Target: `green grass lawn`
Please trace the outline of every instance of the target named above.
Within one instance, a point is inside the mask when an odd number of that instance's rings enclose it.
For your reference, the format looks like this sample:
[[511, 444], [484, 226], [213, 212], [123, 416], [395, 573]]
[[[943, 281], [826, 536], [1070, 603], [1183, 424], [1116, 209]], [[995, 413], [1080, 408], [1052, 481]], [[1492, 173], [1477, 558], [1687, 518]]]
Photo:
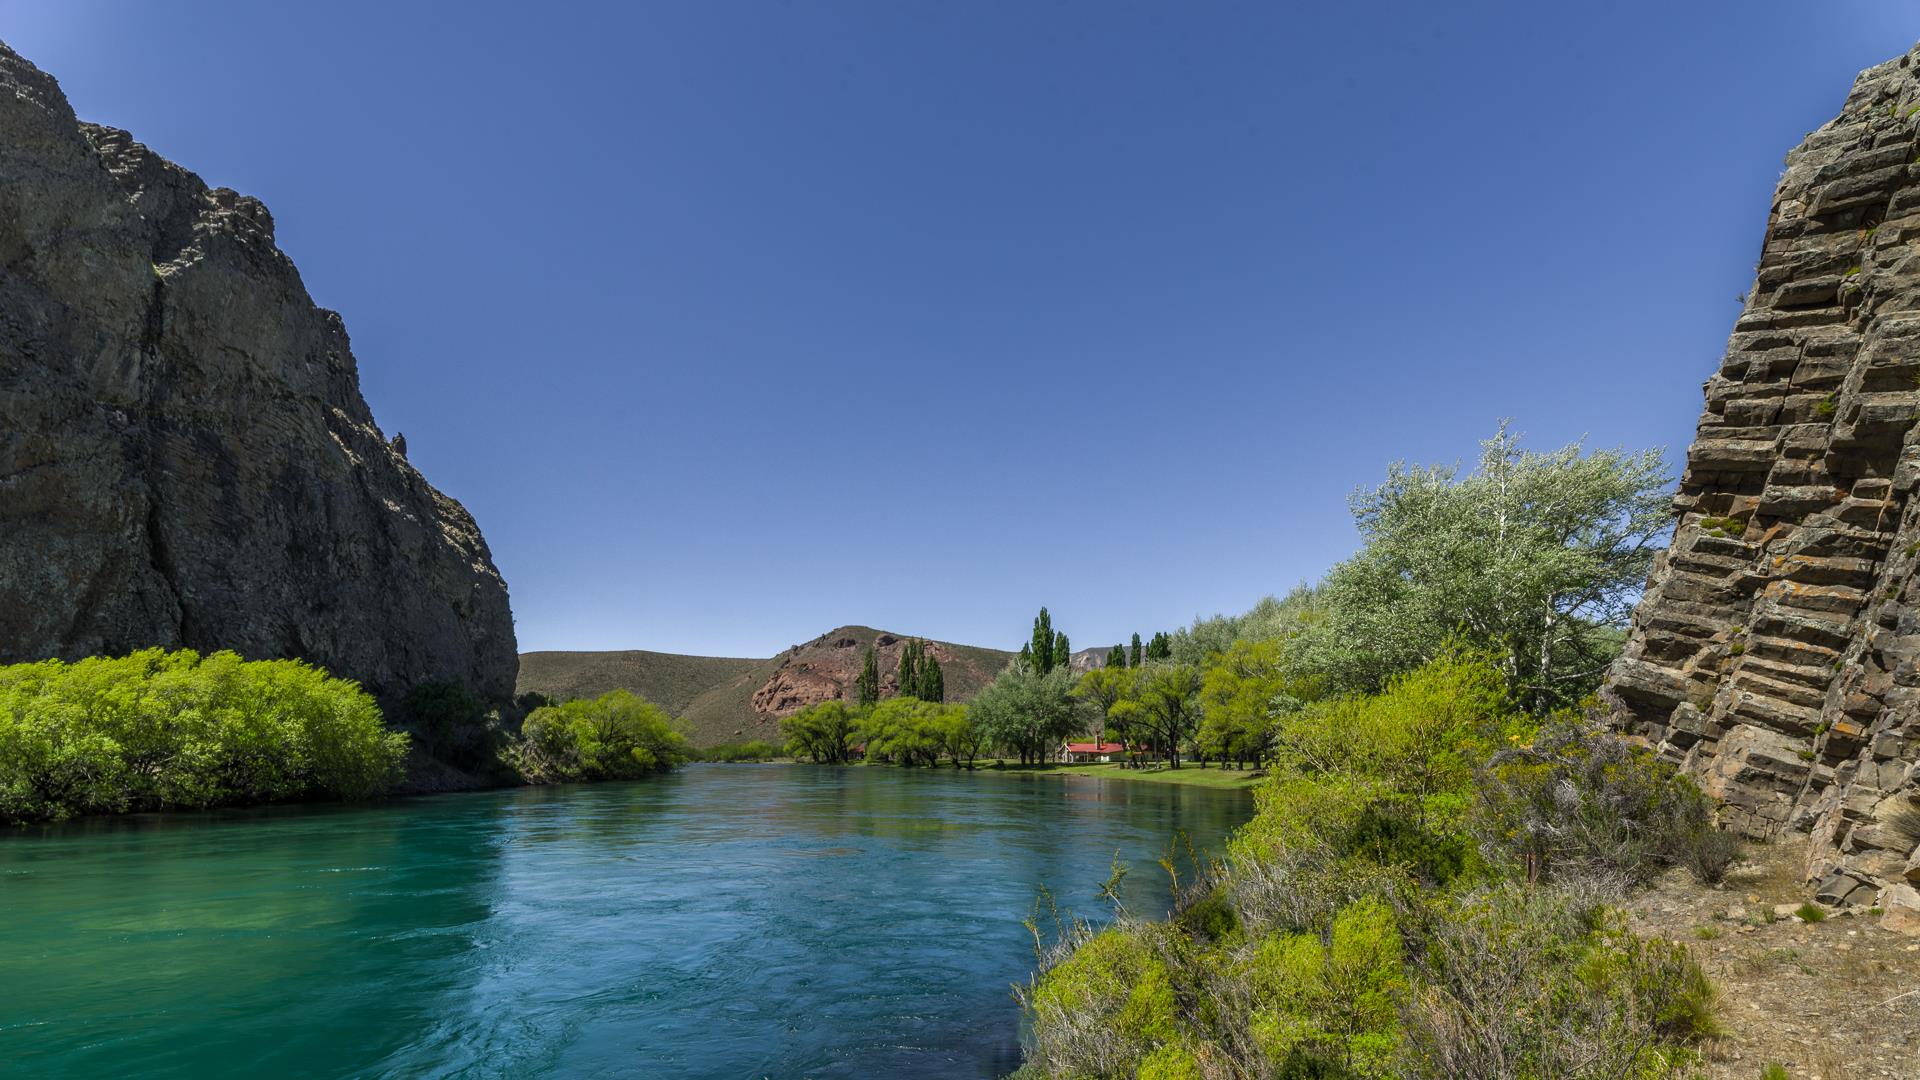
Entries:
[[1052, 764], [1036, 766], [1023, 766], [1002, 761], [995, 767], [1000, 771], [1022, 771], [1053, 775], [1095, 776], [1128, 781], [1180, 784], [1221, 789], [1245, 789], [1251, 787], [1266, 775], [1263, 770], [1243, 770], [1211, 766], [1202, 768], [1194, 764], [1184, 764], [1177, 770], [1162, 766], [1139, 769], [1128, 769], [1112, 763], [1075, 765]]
[[[1158, 766], [1142, 769], [1125, 769], [1116, 764], [1063, 765], [1059, 764], [1022, 765], [1007, 759], [983, 759], [976, 764], [979, 772], [1022, 772], [1043, 775], [1104, 777], [1119, 780], [1184, 785], [1232, 790], [1249, 789], [1267, 775], [1263, 770], [1245, 770], [1212, 766], [1202, 768], [1194, 764], [1185, 764], [1177, 770]], [[766, 763], [742, 762], [735, 764], [799, 764], [793, 758], [780, 757]], [[849, 767], [898, 768], [890, 764], [854, 762]], [[952, 765], [943, 761], [936, 772], [952, 771]]]

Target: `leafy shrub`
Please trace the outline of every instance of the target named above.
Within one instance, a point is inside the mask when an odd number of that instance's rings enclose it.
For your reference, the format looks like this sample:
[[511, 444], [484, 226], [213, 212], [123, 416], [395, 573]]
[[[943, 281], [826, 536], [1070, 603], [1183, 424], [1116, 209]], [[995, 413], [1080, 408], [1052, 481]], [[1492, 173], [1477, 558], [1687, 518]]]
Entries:
[[1127, 923], [1087, 937], [1040, 977], [1023, 996], [1035, 1023], [1029, 1062], [1046, 1076], [1134, 1076], [1149, 1056], [1178, 1041], [1177, 1010], [1171, 966], [1161, 952], [1170, 939], [1164, 927]]
[[589, 701], [577, 700], [538, 709], [524, 720], [520, 742], [508, 752], [518, 770], [529, 782], [546, 783], [630, 779], [670, 768], [689, 759], [692, 754], [684, 736], [674, 729], [671, 719], [662, 709], [624, 690], [615, 690]]
[[1710, 803], [1691, 780], [1646, 750], [1630, 744], [1598, 726], [1579, 719], [1563, 718], [1543, 729], [1532, 743], [1495, 754], [1481, 782], [1475, 825], [1485, 847], [1523, 866], [1534, 876], [1570, 873], [1621, 873], [1640, 879], [1660, 865], [1686, 864], [1703, 881], [1720, 880], [1737, 850], [1737, 843], [1716, 833]]
[[362, 798], [383, 792], [397, 777], [408, 739], [385, 729], [378, 707], [357, 685], [295, 660], [246, 662], [235, 654], [150, 649], [119, 658], [93, 658], [69, 664], [55, 660], [0, 667], [0, 821], [55, 820], [78, 814], [207, 807], [319, 797]]
[[781, 749], [763, 740], [751, 740], [738, 743], [722, 744], [700, 750], [697, 755], [700, 760], [712, 762], [759, 762], [770, 761], [779, 755]]
[[1398, 1004], [1407, 984], [1402, 964], [1403, 947], [1392, 910], [1376, 898], [1365, 898], [1346, 907], [1332, 920], [1325, 941], [1316, 933], [1277, 935], [1260, 942], [1240, 961], [1247, 991], [1248, 1025], [1254, 1043], [1276, 1074], [1386, 1077], [1399, 1040]]
[[1270, 779], [1257, 791], [1258, 812], [1230, 841], [1227, 859], [1177, 890], [1174, 918], [1092, 934], [1079, 924], [1041, 957], [1042, 974], [1022, 997], [1033, 1025], [1029, 1071], [1040, 1076], [1186, 1076], [1331, 1078], [1543, 1076], [1643, 1080], [1673, 1075], [1695, 1061], [1695, 1045], [1715, 1032], [1713, 988], [1684, 946], [1632, 936], [1612, 907], [1634, 877], [1663, 862], [1723, 866], [1732, 840], [1712, 829], [1706, 798], [1670, 766], [1599, 731], [1562, 720], [1522, 747], [1523, 723], [1509, 712], [1502, 679], [1484, 657], [1450, 654], [1391, 682], [1381, 694], [1318, 703], [1275, 719]]
[[1430, 908], [1423, 930], [1424, 940], [1415, 969], [1418, 989], [1406, 1009], [1401, 1075], [1422, 1078], [1541, 1076], [1586, 1077], [1595, 1079], [1667, 1077], [1692, 1057], [1691, 1045], [1715, 1033], [1712, 986], [1683, 946], [1640, 939], [1624, 931], [1597, 897], [1555, 887], [1528, 889], [1504, 884]]

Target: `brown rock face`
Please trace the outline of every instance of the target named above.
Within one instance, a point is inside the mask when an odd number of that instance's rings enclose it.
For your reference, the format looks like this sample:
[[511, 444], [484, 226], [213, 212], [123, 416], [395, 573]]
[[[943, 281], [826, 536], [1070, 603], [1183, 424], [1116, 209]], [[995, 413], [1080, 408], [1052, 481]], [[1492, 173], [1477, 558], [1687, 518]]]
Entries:
[[1920, 839], [1920, 499], [1920, 166], [1920, 50], [1860, 74], [1842, 113], [1792, 152], [1776, 194], [1756, 280], [1719, 370], [1706, 384], [1706, 406], [1675, 503], [1678, 519], [1673, 545], [1656, 567], [1603, 696], [1615, 721], [1690, 769], [1723, 804], [1725, 820], [1753, 836], [1810, 833], [1807, 870], [1829, 902], [1886, 905], [1893, 923], [1920, 919], [1915, 848]]
[[[796, 646], [770, 662], [771, 672], [749, 701], [758, 723], [774, 723], [821, 701], [852, 698], [868, 645], [875, 649], [882, 697], [899, 694], [898, 664], [908, 639], [865, 627], [851, 626], [832, 631], [804, 645]], [[927, 640], [925, 654], [941, 663], [950, 701], [966, 701], [1003, 669], [1012, 654]]]
[[213, 189], [117, 130], [78, 123], [54, 80], [0, 44], [0, 662], [113, 653], [149, 646], [233, 649], [249, 657], [302, 657], [391, 700], [425, 679], [453, 679], [492, 699], [512, 694], [518, 660], [505, 588], [472, 517], [433, 487], [384, 440], [359, 392], [356, 363], [339, 316], [314, 306], [291, 262], [274, 245], [272, 220], [261, 202], [226, 189]]

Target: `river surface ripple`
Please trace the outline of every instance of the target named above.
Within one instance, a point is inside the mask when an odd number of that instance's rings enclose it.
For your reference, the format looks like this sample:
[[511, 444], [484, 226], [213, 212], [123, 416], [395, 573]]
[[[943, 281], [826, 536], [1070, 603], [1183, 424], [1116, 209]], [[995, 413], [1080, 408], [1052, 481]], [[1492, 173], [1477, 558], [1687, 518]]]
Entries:
[[864, 768], [698, 765], [649, 781], [414, 798], [363, 808], [302, 808], [106, 820], [0, 834], [0, 1072], [10, 1076], [991, 1077], [1018, 1066], [1018, 1012], [1009, 991], [1032, 967], [1031, 941], [1021, 923], [1044, 885], [1070, 910], [1102, 916], [1095, 889], [1118, 852], [1134, 910], [1163, 912], [1166, 876], [1154, 863], [1178, 833], [1214, 853], [1253, 809], [1248, 793], [1088, 778]]

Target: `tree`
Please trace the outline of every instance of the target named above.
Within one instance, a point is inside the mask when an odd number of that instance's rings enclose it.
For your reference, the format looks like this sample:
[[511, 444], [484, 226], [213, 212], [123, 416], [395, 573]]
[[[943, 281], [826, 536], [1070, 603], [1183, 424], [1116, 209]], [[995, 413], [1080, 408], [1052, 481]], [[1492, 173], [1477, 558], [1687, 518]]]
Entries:
[[1134, 738], [1152, 745], [1172, 768], [1179, 768], [1179, 750], [1195, 732], [1199, 717], [1197, 701], [1201, 683], [1198, 671], [1193, 666], [1158, 662], [1139, 669], [1128, 695], [1114, 706], [1113, 713]]
[[1057, 632], [1053, 652], [1053, 662], [1056, 667], [1069, 667], [1071, 663], [1071, 648], [1068, 637], [1064, 632]]
[[1128, 667], [1127, 655], [1124, 646], [1116, 645], [1108, 653], [1105, 666], [1111, 669], [1124, 669]]
[[963, 766], [972, 771], [977, 760], [992, 745], [992, 734], [970, 708], [964, 705], [940, 705], [932, 720], [948, 758], [956, 768]]
[[858, 706], [864, 708], [872, 706], [879, 701], [880, 685], [877, 657], [874, 647], [868, 646], [864, 656], [862, 670], [855, 683]]
[[1200, 697], [1203, 714], [1196, 741], [1208, 753], [1223, 760], [1261, 762], [1272, 742], [1276, 718], [1298, 711], [1314, 694], [1311, 681], [1291, 674], [1279, 639], [1236, 641], [1204, 669]]
[[1090, 670], [1075, 683], [1072, 692], [1075, 697], [1090, 704], [1098, 712], [1100, 741], [1104, 741], [1109, 728], [1113, 726], [1111, 719], [1115, 705], [1126, 698], [1131, 691], [1134, 672], [1123, 663]]
[[939, 722], [943, 707], [926, 703], [912, 697], [894, 697], [875, 706], [860, 723], [859, 731], [866, 744], [866, 755], [869, 760], [892, 761], [904, 766], [923, 765], [934, 768], [946, 747], [944, 730]]
[[933, 703], [943, 703], [945, 699], [943, 668], [937, 658], [928, 655], [920, 672], [920, 684], [917, 696], [925, 701]]
[[1018, 755], [1022, 764], [1042, 763], [1055, 743], [1081, 730], [1080, 702], [1071, 696], [1071, 677], [1063, 667], [1044, 674], [1016, 664], [1011, 665], [973, 700], [969, 712], [989, 732], [994, 742]]
[[1056, 638], [1047, 608], [1043, 606], [1034, 620], [1029, 646], [1023, 654], [1036, 673], [1043, 675], [1053, 670], [1058, 660], [1055, 654]]
[[917, 696], [920, 680], [920, 657], [921, 651], [916, 640], [910, 639], [903, 643], [900, 654], [897, 673], [898, 694], [908, 696]]
[[1149, 642], [1144, 655], [1148, 661], [1170, 659], [1172, 655], [1172, 639], [1166, 632], [1157, 632]]
[[851, 747], [857, 726], [857, 714], [843, 700], [827, 700], [808, 707], [783, 720], [781, 726], [786, 738], [786, 752], [793, 758], [805, 757], [818, 764], [846, 764], [851, 758]]
[[691, 750], [664, 710], [624, 689], [611, 691], [592, 700], [576, 700], [537, 709], [523, 723], [521, 742], [513, 750], [522, 775], [536, 782], [567, 782], [630, 779], [674, 766], [691, 758]]
[[1354, 495], [1351, 507], [1366, 544], [1359, 554], [1333, 568], [1320, 591], [1325, 616], [1301, 633], [1301, 662], [1328, 675], [1337, 690], [1373, 691], [1393, 677], [1441, 654], [1450, 640], [1492, 651], [1509, 682], [1537, 712], [1574, 703], [1594, 688], [1611, 657], [1669, 522], [1668, 483], [1659, 451], [1584, 450], [1579, 442], [1548, 453], [1526, 452], [1505, 423], [1483, 447], [1476, 471], [1461, 477], [1458, 467], [1393, 465], [1383, 486]]
[[1227, 652], [1232, 645], [1241, 641], [1276, 641], [1292, 637], [1308, 624], [1322, 617], [1318, 587], [1302, 584], [1294, 588], [1284, 598], [1264, 597], [1249, 611], [1236, 615], [1219, 615], [1195, 620], [1191, 627], [1177, 629], [1171, 636], [1171, 658], [1182, 663], [1208, 664]]
[[1140, 667], [1142, 663], [1142, 643], [1139, 633], [1134, 633], [1131, 638], [1131, 644], [1129, 666], [1136, 668]]

